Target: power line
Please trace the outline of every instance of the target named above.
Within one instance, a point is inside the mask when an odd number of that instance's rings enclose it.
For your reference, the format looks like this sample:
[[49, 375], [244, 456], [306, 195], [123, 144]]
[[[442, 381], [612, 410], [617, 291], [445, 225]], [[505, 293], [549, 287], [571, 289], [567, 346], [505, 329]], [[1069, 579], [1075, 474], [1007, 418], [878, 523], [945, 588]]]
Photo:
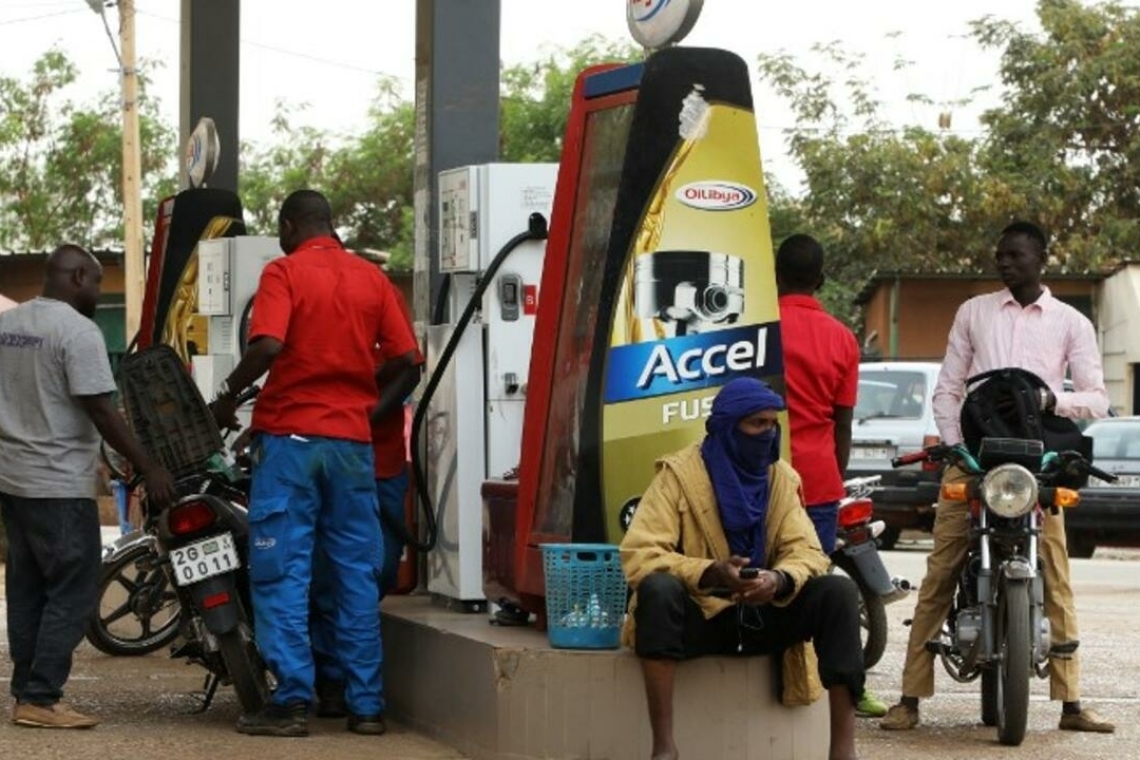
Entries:
[[[399, 80], [404, 78], [381, 71], [292, 50], [242, 38], [239, 43], [247, 46], [258, 48], [284, 55], [314, 62], [342, 69], [355, 71], [379, 77], [384, 77]], [[140, 9], [137, 13], [144, 16], [177, 26], [181, 26], [181, 21]]]
[[76, 14], [82, 12], [89, 12], [83, 9], [75, 9], [39, 15], [5, 20], [0, 20], [0, 26], [7, 26], [31, 22], [68, 15]]

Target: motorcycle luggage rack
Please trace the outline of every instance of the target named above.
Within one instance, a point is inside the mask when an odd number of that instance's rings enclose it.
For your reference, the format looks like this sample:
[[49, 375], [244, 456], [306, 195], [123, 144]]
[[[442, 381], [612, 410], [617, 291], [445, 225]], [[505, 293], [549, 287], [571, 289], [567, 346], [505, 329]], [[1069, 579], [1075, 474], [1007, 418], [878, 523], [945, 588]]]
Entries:
[[171, 347], [159, 344], [124, 357], [120, 371], [121, 390], [129, 422], [133, 431], [145, 450], [158, 459], [176, 480], [203, 472], [210, 457], [223, 450], [224, 444], [212, 414], [181, 359]]

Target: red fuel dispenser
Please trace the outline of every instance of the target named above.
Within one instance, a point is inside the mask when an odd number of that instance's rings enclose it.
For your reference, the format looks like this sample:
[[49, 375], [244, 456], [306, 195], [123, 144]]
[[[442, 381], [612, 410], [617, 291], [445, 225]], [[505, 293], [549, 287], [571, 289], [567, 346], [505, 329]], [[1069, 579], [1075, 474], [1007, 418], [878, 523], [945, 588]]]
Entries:
[[618, 543], [654, 470], [654, 458], [700, 439], [711, 400], [720, 385], [737, 376], [752, 374], [782, 388], [782, 366], [772, 248], [747, 65], [732, 53], [711, 49], [671, 48], [653, 54], [643, 65], [594, 67], [582, 73], [576, 83], [557, 182], [535, 325], [518, 486], [501, 480], [483, 487], [489, 526], [484, 556], [485, 590], [490, 601], [507, 600], [541, 616], [544, 591], [541, 543], [566, 541]]

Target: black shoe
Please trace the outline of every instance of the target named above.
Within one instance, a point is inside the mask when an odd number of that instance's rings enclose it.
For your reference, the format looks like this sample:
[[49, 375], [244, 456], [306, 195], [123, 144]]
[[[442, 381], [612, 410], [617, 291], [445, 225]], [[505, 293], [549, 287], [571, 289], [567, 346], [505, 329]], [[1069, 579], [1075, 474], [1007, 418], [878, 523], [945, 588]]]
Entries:
[[349, 713], [344, 695], [345, 687], [344, 682], [337, 681], [318, 682], [316, 689], [317, 702], [316, 715], [321, 718], [345, 718]]
[[386, 724], [382, 715], [377, 715], [365, 716], [352, 714], [348, 716], [347, 726], [349, 731], [360, 734], [373, 735], [383, 735], [386, 731]]
[[304, 737], [309, 735], [306, 714], [307, 708], [304, 704], [283, 706], [270, 703], [262, 710], [256, 713], [242, 715], [237, 722], [237, 732], [249, 735], [284, 737]]

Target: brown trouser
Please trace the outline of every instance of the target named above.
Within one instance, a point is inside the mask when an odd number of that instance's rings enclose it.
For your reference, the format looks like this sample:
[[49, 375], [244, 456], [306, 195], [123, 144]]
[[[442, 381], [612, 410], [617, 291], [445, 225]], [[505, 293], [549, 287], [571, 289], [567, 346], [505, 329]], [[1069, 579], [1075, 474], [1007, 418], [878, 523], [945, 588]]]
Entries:
[[[933, 530], [934, 547], [928, 558], [926, 575], [922, 580], [910, 633], [901, 694], [908, 697], [931, 697], [934, 692], [934, 655], [925, 649], [926, 642], [937, 639], [950, 608], [969, 545], [969, 519], [967, 502], [948, 502], [940, 497]], [[1063, 511], [1054, 516], [1047, 511], [1038, 544], [1044, 570], [1045, 612], [1051, 624], [1051, 639], [1054, 643], [1078, 640], [1078, 630], [1070, 579]], [[1079, 661], [1074, 653], [1071, 659], [1051, 659], [1050, 699], [1076, 702], [1079, 698]], [[960, 482], [970, 477], [956, 467], [947, 467], [942, 483]]]

